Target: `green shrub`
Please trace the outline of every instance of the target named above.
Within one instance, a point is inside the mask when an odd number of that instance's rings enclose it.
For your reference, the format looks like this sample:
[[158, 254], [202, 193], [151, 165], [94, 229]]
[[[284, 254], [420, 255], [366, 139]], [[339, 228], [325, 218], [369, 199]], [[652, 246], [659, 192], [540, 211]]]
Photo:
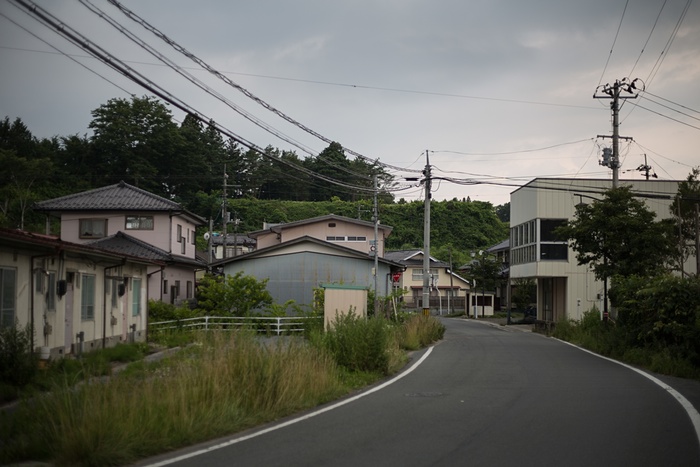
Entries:
[[387, 321], [380, 317], [366, 318], [360, 317], [351, 310], [349, 312], [338, 316], [327, 331], [323, 334], [317, 334], [313, 340], [318, 345], [326, 349], [333, 357], [337, 364], [351, 371], [389, 373], [390, 361], [388, 351], [392, 330]]
[[443, 338], [445, 330], [445, 328], [439, 320], [431, 316], [424, 316], [421, 314], [413, 314], [405, 318], [399, 330], [399, 344], [403, 349], [410, 350], [416, 350], [427, 346]]
[[31, 327], [28, 323], [23, 329], [16, 320], [13, 326], [0, 327], [0, 381], [5, 385], [17, 388], [21, 388], [31, 382], [38, 370], [38, 358], [34, 353], [32, 347], [32, 336], [33, 332]]

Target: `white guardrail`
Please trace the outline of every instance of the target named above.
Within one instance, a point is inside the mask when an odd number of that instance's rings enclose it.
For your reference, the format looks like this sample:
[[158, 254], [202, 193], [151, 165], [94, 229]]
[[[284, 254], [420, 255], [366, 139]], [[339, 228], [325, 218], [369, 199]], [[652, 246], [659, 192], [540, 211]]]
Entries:
[[321, 320], [323, 317], [239, 317], [217, 316], [206, 316], [199, 317], [149, 323], [148, 327], [149, 333], [182, 329], [197, 330], [226, 330], [249, 329], [254, 330], [262, 334], [274, 334], [278, 335], [303, 332], [307, 323], [311, 320]]

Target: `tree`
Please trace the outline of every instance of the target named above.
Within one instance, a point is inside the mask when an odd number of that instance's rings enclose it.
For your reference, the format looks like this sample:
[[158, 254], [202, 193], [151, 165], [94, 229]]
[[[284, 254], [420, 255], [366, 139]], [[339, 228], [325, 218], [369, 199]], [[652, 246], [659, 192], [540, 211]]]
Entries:
[[693, 254], [697, 255], [695, 244], [697, 234], [695, 221], [696, 211], [696, 207], [700, 202], [700, 168], [694, 168], [685, 180], [679, 183], [678, 191], [670, 207], [670, 213], [679, 232], [678, 253], [678, 268], [682, 269], [682, 263], [686, 260]]
[[213, 316], [229, 315], [234, 316], [250, 316], [251, 311], [270, 305], [272, 301], [272, 297], [266, 289], [268, 279], [258, 281], [255, 277], [247, 275], [240, 271], [233, 276], [228, 275], [224, 277], [207, 275], [201, 280], [197, 290], [198, 309], [201, 313]]
[[607, 190], [602, 200], [597, 200], [590, 204], [577, 204], [575, 218], [554, 232], [561, 238], [568, 239], [575, 252], [579, 265], [591, 265], [596, 277], [600, 280], [618, 275], [625, 277], [633, 275], [650, 277], [663, 272], [674, 254], [674, 244], [671, 224], [666, 221], [656, 222], [654, 213], [647, 208], [643, 201], [636, 199], [629, 187], [621, 187]]
[[491, 292], [496, 290], [497, 287], [504, 279], [502, 274], [503, 270], [502, 264], [492, 255], [479, 250], [479, 254], [473, 254], [473, 259], [468, 265], [466, 270], [468, 279], [475, 285], [475, 290], [483, 293], [487, 291]]
[[97, 180], [98, 185], [114, 184], [122, 180], [160, 195], [171, 198], [177, 195], [180, 189], [180, 184], [186, 180], [181, 169], [187, 162], [187, 155], [183, 150], [183, 140], [170, 112], [160, 101], [147, 96], [140, 98], [134, 96], [131, 101], [124, 99], [112, 99], [92, 112], [93, 119], [88, 126], [95, 132], [92, 138], [95, 159], [94, 164], [98, 169], [102, 179]]
[[52, 165], [50, 159], [29, 159], [19, 156], [13, 151], [0, 149], [0, 167], [4, 167], [0, 174], [0, 212], [2, 216], [0, 224], [21, 229], [25, 229], [25, 220], [32, 203], [40, 199], [37, 187], [47, 180], [52, 171]]

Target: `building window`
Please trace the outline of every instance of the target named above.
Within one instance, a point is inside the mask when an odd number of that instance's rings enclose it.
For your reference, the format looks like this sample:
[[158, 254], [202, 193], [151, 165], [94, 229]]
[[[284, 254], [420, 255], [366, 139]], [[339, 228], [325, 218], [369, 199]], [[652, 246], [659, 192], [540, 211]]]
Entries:
[[168, 293], [168, 280], [163, 280], [163, 294], [167, 295]]
[[367, 237], [365, 236], [348, 236], [347, 239], [348, 242], [365, 242], [367, 241]]
[[187, 283], [186, 288], [187, 286], [186, 293], [186, 298], [189, 299], [193, 297], [193, 285], [192, 281], [187, 281]]
[[[414, 268], [413, 270], [412, 268], [412, 281], [422, 281], [423, 279], [423, 269]], [[436, 281], [439, 276], [438, 271], [437, 269], [432, 269], [432, 267], [429, 271], [431, 278], [435, 278]]]
[[555, 230], [559, 227], [567, 223], [567, 219], [540, 219], [540, 254], [539, 259], [542, 261], [568, 260], [568, 241], [556, 235]]
[[333, 242], [341, 242], [346, 240], [346, 237], [344, 236], [327, 236], [326, 239], [326, 241]]
[[56, 271], [49, 271], [47, 278], [47, 290], [46, 295], [47, 311], [56, 311], [56, 289], [57, 285], [56, 278]]
[[179, 297], [180, 295], [180, 282], [181, 281], [177, 280], [175, 282], [174, 292], [175, 298]]
[[94, 320], [95, 302], [95, 276], [93, 275], [83, 274], [81, 296], [81, 320]]
[[126, 230], [154, 230], [154, 220], [152, 216], [126, 216]]
[[141, 311], [141, 278], [133, 278], [131, 282], [132, 284], [132, 316], [136, 316], [140, 315]]
[[14, 326], [15, 322], [16, 286], [16, 270], [8, 268], [0, 268], [0, 327]]
[[109, 283], [111, 284], [111, 307], [113, 308], [117, 308], [118, 304], [118, 284], [117, 279], [113, 278]]
[[80, 219], [79, 224], [79, 238], [102, 238], [106, 236], [107, 228], [107, 219]]

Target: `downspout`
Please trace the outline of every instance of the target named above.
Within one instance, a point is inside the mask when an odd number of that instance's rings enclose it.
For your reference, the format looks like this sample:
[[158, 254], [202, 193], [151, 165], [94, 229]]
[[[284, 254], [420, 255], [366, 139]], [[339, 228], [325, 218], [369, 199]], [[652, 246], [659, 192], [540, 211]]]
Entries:
[[61, 249], [57, 249], [57, 251], [51, 254], [40, 255], [32, 256], [30, 258], [30, 286], [29, 290], [30, 298], [30, 307], [31, 311], [30, 316], [31, 335], [30, 342], [30, 346], [31, 352], [35, 352], [34, 345], [35, 322], [34, 311], [34, 303], [35, 285], [34, 281], [35, 275], [35, 270], [34, 263], [35, 259], [52, 257], [57, 255]]
[[[107, 275], [107, 270], [115, 268], [122, 267], [126, 264], [126, 258], [123, 258], [121, 263], [116, 265], [105, 267], [103, 271], [103, 333], [102, 341], [104, 350], [106, 347], [106, 325], [107, 303], [107, 295], [106, 291]], [[111, 292], [114, 293], [114, 291]]]

